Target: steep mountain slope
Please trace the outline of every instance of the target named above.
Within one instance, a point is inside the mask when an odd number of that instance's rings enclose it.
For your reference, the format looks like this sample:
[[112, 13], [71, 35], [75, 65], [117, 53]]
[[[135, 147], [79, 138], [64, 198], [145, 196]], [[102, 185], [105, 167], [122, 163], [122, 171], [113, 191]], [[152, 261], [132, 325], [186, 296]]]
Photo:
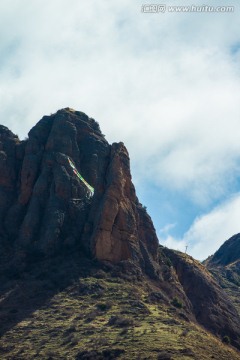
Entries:
[[204, 263], [216, 279], [220, 285], [229, 296], [232, 300], [238, 310], [239, 315], [240, 313], [240, 234], [236, 234], [226, 241], [224, 243], [215, 254], [207, 259]]
[[240, 358], [240, 353], [222, 342], [194, 322], [189, 320], [185, 311], [185, 306], [178, 302], [173, 305], [167, 301], [163, 292], [156, 283], [151, 283], [147, 277], [142, 277], [138, 274], [121, 269], [117, 266], [112, 267], [95, 264], [75, 255], [45, 261], [44, 266], [38, 263], [29, 269], [18, 279], [11, 279], [5, 287], [5, 299], [1, 291], [1, 323], [0, 358], [21, 360], [30, 359], [56, 359], [95, 360], [106, 359], [141, 360], [145, 359], [172, 360], [207, 360], [211, 359], [236, 360]]
[[[191, 257], [159, 246], [154, 227], [148, 214], [138, 200], [131, 179], [129, 156], [123, 143], [108, 144], [100, 130], [98, 123], [83, 113], [66, 108], [50, 116], [45, 116], [30, 130], [28, 140], [22, 141], [4, 126], [0, 127], [0, 282], [1, 358], [12, 359], [46, 359], [107, 359], [119, 357], [125, 359], [150, 358], [169, 359], [186, 358], [206, 359], [212, 356], [224, 359], [239, 357], [239, 353], [226, 345], [219, 345], [219, 341], [200, 327], [202, 326], [220, 339], [240, 349], [240, 318], [235, 308], [207, 270]], [[183, 338], [190, 331], [189, 346]], [[204, 342], [205, 350], [197, 339], [197, 335]], [[71, 341], [63, 340], [67, 334]]]
[[215, 280], [202, 264], [185, 254], [167, 249], [164, 249], [165, 254], [169, 257], [172, 262], [176, 272], [178, 279], [181, 284], [186, 295], [190, 301], [195, 315], [198, 322], [203, 325], [209, 330], [222, 335], [228, 333], [233, 342], [238, 342], [239, 318], [236, 309], [233, 305], [230, 300], [222, 290]]

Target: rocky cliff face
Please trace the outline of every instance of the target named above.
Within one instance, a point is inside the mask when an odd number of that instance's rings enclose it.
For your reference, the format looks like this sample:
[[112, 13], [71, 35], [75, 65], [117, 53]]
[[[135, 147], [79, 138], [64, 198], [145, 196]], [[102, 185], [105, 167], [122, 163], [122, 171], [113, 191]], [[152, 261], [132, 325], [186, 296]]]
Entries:
[[[65, 269], [70, 267], [65, 258], [66, 254], [73, 253], [82, 259], [96, 259], [105, 266], [114, 265], [130, 270], [128, 276], [134, 273], [149, 278], [151, 291], [150, 298], [169, 307], [181, 305], [181, 316], [185, 319], [199, 322], [215, 334], [230, 336], [234, 345], [240, 348], [240, 318], [232, 305], [204, 267], [171, 250], [160, 248], [153, 224], [149, 216], [138, 200], [131, 178], [129, 158], [128, 153], [123, 143], [108, 144], [100, 130], [98, 123], [83, 113], [66, 108], [50, 116], [44, 116], [30, 131], [28, 140], [22, 141], [4, 126], [0, 126], [0, 271], [0, 283], [15, 266], [15, 277], [27, 270], [37, 274], [38, 263], [44, 272], [52, 258], [56, 267], [61, 271], [61, 255], [65, 265], [62, 270], [66, 278]], [[3, 287], [0, 293], [6, 304], [14, 302], [14, 297]], [[77, 175], [70, 162], [74, 164], [75, 168], [82, 177], [94, 190], [94, 196], [90, 194], [87, 186]], [[18, 283], [14, 292], [18, 294]], [[8, 289], [12, 289], [11, 280]], [[35, 266], [34, 271], [31, 264]]]
[[[156, 266], [158, 241], [151, 220], [137, 199], [131, 177], [128, 153], [123, 143], [108, 144], [95, 121], [83, 113], [68, 108], [58, 111], [55, 115], [45, 116], [30, 130], [28, 140], [22, 142], [5, 127], [0, 127], [0, 174], [0, 233], [2, 238], [8, 239], [13, 242], [16, 252], [36, 254], [40, 256], [50, 256], [60, 251], [75, 248], [101, 260], [115, 262], [130, 259], [138, 262], [142, 269], [146, 269], [153, 273]], [[75, 174], [69, 163], [69, 159], [73, 162], [83, 178], [95, 189], [94, 196], [90, 197], [86, 186]]]

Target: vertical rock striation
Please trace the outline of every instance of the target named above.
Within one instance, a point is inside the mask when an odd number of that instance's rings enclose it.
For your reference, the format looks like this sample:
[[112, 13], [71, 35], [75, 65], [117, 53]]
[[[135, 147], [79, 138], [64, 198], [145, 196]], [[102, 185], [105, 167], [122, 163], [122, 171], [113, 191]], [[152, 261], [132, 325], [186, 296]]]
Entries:
[[[102, 261], [109, 261], [115, 263], [125, 260], [133, 260], [150, 273], [154, 274], [156, 269], [158, 241], [150, 218], [137, 199], [131, 179], [129, 159], [128, 153], [123, 143], [108, 144], [100, 130], [98, 123], [83, 113], [66, 108], [50, 116], [45, 116], [30, 130], [28, 140], [22, 142], [6, 128], [1, 128], [1, 138], [0, 169], [1, 173], [0, 202], [1, 207], [0, 220], [0, 232], [13, 241], [16, 249], [45, 256], [49, 256], [68, 248], [77, 248]], [[72, 161], [82, 176], [95, 190], [94, 196], [90, 198], [86, 186], [74, 173], [67, 159]]]

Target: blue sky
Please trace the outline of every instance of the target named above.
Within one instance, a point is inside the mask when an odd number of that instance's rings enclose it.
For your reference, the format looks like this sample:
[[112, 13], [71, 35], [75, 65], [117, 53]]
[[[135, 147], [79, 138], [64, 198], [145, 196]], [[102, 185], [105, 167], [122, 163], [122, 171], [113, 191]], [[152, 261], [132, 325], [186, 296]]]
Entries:
[[[240, 231], [240, 183], [239, 179], [240, 157], [240, 66], [240, 38], [239, 31], [240, 7], [237, 1], [210, 0], [210, 6], [234, 5], [234, 13], [171, 13], [147, 14], [141, 12], [142, 1], [126, 0], [103, 1], [55, 0], [0, 0], [0, 122], [23, 138], [34, 124], [45, 114], [53, 113], [58, 109], [68, 106], [83, 111], [98, 121], [109, 142], [123, 141], [128, 148], [131, 160], [133, 179], [141, 202], [146, 205], [153, 220], [161, 243], [170, 247], [182, 250], [188, 245], [188, 253], [198, 259], [203, 259], [214, 252], [227, 238]], [[165, 5], [204, 5], [201, 1], [181, 1], [167, 0]]]

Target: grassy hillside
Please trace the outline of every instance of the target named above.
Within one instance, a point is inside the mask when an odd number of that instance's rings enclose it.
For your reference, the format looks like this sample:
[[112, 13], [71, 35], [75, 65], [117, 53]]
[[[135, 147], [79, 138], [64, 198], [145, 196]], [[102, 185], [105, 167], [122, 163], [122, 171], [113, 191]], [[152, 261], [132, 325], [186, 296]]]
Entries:
[[0, 359], [49, 359], [150, 359], [195, 359], [204, 360], [214, 359], [229, 360], [240, 359], [240, 353], [222, 342], [196, 324], [189, 321], [184, 312], [182, 303], [176, 298], [169, 304], [164, 300], [164, 296], [156, 286], [146, 278], [140, 278], [136, 275], [131, 276], [117, 272], [113, 268], [104, 270], [96, 266], [90, 270], [88, 263], [80, 259], [78, 265], [75, 260], [60, 265], [56, 258], [55, 263], [48, 263], [40, 267], [36, 265], [19, 277], [16, 273], [10, 274], [2, 280], [0, 312], [1, 324]]

